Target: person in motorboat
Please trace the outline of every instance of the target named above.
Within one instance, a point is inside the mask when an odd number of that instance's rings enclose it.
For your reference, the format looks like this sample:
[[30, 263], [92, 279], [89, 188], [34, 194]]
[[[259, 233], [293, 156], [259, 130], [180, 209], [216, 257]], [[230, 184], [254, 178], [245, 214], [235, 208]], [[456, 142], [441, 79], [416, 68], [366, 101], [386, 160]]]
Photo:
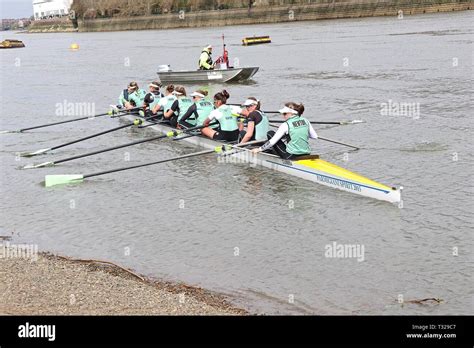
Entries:
[[213, 62], [212, 57], [212, 47], [213, 46], [209, 45], [204, 48], [203, 49], [200, 56], [198, 66], [199, 66], [199, 70], [213, 70], [215, 65]]

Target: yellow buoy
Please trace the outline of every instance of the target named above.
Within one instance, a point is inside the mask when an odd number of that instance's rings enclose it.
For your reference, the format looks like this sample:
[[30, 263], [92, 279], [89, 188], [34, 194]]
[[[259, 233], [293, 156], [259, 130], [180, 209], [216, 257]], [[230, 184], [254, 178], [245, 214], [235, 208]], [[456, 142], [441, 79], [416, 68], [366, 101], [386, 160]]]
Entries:
[[79, 45], [75, 43], [74, 43], [70, 45], [70, 49], [73, 50], [77, 50], [79, 49]]
[[270, 36], [255, 36], [253, 37], [247, 37], [242, 40], [242, 44], [246, 46], [250, 45], [263, 44], [267, 43], [271, 43], [271, 39]]

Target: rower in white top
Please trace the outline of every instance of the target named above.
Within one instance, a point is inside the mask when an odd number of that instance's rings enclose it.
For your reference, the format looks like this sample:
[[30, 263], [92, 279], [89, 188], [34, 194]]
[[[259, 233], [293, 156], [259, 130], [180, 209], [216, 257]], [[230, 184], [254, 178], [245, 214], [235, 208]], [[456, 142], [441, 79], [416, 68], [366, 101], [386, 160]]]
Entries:
[[[296, 159], [301, 156], [311, 155], [311, 148], [309, 144], [309, 138], [317, 139], [318, 135], [308, 120], [302, 116], [305, 110], [304, 105], [291, 102], [285, 104], [285, 107], [278, 111], [284, 116], [285, 120], [278, 129], [277, 132], [269, 131], [267, 134], [269, 141], [259, 148], [252, 150], [255, 153], [271, 149], [280, 157], [284, 159]], [[287, 140], [287, 144], [282, 141], [285, 136]]]

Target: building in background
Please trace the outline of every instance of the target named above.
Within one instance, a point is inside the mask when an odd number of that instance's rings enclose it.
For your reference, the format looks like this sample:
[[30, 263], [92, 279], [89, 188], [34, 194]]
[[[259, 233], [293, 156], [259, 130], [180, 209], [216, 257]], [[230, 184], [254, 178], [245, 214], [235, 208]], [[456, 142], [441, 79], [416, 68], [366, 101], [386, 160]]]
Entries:
[[58, 17], [67, 16], [73, 0], [33, 0], [33, 5], [34, 19], [37, 20]]

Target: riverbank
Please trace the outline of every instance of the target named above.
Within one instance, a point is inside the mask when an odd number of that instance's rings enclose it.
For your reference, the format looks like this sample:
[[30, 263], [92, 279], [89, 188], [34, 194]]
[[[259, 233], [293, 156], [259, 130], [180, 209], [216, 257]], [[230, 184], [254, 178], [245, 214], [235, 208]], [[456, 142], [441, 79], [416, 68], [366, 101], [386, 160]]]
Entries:
[[384, 16], [397, 16], [401, 18], [408, 15], [469, 10], [473, 8], [474, 1], [470, 0], [417, 0], [413, 1], [399, 0], [390, 1], [368, 0], [352, 1], [338, 0], [336, 1], [319, 1], [315, 3], [274, 6], [259, 6], [248, 9], [244, 8], [187, 12], [183, 10], [178, 12], [158, 15], [85, 19], [78, 19], [74, 26], [71, 21], [67, 26], [63, 23], [56, 27], [50, 23], [34, 22], [30, 28], [30, 32], [78, 31], [83, 32], [95, 32], [137, 30], [154, 30], [184, 28], [211, 27], [271, 23], [306, 21], [329, 19], [352, 18]]
[[43, 20], [33, 21], [28, 28], [28, 33], [43, 33], [64, 32], [78, 32], [77, 24], [72, 21], [67, 17], [62, 18], [51, 19]]
[[94, 262], [75, 261], [71, 259], [46, 253], [41, 253], [33, 259], [12, 257], [0, 259], [0, 315], [244, 315], [249, 313], [229, 304], [223, 296], [203, 289], [182, 284], [176, 284], [150, 279], [114, 265]]

